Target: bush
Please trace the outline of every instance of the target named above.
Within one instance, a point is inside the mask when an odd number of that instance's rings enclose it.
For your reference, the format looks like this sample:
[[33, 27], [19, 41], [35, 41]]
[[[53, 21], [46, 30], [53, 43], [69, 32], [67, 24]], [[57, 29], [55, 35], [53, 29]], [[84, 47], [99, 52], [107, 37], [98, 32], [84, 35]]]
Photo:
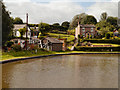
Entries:
[[29, 50], [34, 50], [39, 49], [38, 46], [39, 45], [31, 45]]
[[13, 50], [17, 52], [17, 51], [21, 51], [22, 49], [20, 45], [14, 45], [12, 46]]
[[15, 42], [9, 41], [7, 41], [7, 47], [11, 47], [14, 43]]
[[105, 35], [106, 39], [110, 39], [110, 33], [106, 33]]

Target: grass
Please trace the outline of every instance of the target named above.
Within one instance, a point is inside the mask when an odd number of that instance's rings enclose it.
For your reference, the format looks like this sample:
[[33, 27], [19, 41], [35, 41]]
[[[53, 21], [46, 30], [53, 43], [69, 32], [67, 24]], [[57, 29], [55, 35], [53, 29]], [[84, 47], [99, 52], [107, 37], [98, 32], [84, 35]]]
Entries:
[[24, 50], [25, 51], [20, 51], [18, 52], [14, 51], [6, 52], [2, 52], [2, 60], [12, 59], [17, 58], [31, 57], [34, 56], [47, 55], [54, 54], [54, 52], [48, 51], [38, 50], [36, 54], [35, 51], [35, 50], [26, 51]]
[[67, 38], [67, 41], [71, 41], [74, 40], [74, 36], [73, 35], [61, 34], [49, 33], [48, 33], [50, 37], [58, 38], [59, 36], [62, 40], [63, 39]]
[[115, 47], [116, 47], [120, 46], [119, 44], [114, 44], [102, 43], [91, 43], [94, 45], [111, 45]]
[[73, 46], [69, 46], [68, 49], [71, 49], [72, 47]]
[[[38, 50], [38, 51], [36, 54], [34, 50], [31, 51], [21, 51], [17, 52], [13, 51], [9, 52], [4, 52], [2, 53], [2, 57], [1, 61], [12, 59], [18, 58], [22, 58], [36, 56], [46, 55], [57, 54], [62, 54], [75, 53], [106, 53], [106, 52], [92, 52], [90, 51], [91, 52], [87, 51], [67, 51], [63, 52], [65, 51], [58, 52], [48, 51]], [[117, 52], [113, 52], [114, 53], [119, 53]], [[112, 53], [111, 52], [107, 52], [108, 53]]]

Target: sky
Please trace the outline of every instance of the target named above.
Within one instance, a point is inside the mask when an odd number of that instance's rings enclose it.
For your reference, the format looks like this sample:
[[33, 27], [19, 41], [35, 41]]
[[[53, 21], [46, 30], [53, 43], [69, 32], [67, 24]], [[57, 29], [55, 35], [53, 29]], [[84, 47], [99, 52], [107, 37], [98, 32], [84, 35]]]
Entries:
[[3, 0], [3, 1], [5, 5], [7, 10], [11, 12], [11, 16], [15, 18], [15, 17], [19, 17], [23, 19], [24, 23], [26, 20], [26, 13], [30, 14], [29, 15], [29, 23], [37, 24], [41, 22], [52, 24], [55, 23], [60, 23], [60, 24], [65, 21], [72, 21], [72, 18], [76, 15], [81, 13], [85, 13], [90, 15], [94, 15], [97, 20], [98, 21], [99, 21], [101, 13], [106, 12], [107, 12], [109, 16], [112, 16], [117, 17], [118, 15], [118, 1], [120, 0]]

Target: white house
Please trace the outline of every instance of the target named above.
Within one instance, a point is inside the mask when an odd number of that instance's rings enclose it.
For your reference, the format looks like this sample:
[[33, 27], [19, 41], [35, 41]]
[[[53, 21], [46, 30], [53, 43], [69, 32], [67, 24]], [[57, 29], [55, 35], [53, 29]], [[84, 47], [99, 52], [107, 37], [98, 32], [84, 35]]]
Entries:
[[[19, 29], [21, 29], [26, 28], [26, 24], [14, 24], [13, 35], [16, 37], [20, 37], [20, 34]], [[29, 27], [28, 28], [27, 37], [30, 38], [31, 36], [31, 31]], [[23, 37], [26, 38], [26, 31], [25, 34], [24, 33]]]

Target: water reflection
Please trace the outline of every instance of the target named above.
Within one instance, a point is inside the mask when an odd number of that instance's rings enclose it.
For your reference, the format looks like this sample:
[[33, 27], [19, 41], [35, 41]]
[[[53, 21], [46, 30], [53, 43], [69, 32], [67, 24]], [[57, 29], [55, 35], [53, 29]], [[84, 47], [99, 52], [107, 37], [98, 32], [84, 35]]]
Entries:
[[2, 76], [3, 80], [3, 88], [117, 88], [118, 86], [118, 55], [71, 55], [69, 56], [59, 56], [55, 57], [43, 58], [35, 60], [35, 59], [30, 60], [22, 61], [6, 64], [3, 65], [3, 72]]

